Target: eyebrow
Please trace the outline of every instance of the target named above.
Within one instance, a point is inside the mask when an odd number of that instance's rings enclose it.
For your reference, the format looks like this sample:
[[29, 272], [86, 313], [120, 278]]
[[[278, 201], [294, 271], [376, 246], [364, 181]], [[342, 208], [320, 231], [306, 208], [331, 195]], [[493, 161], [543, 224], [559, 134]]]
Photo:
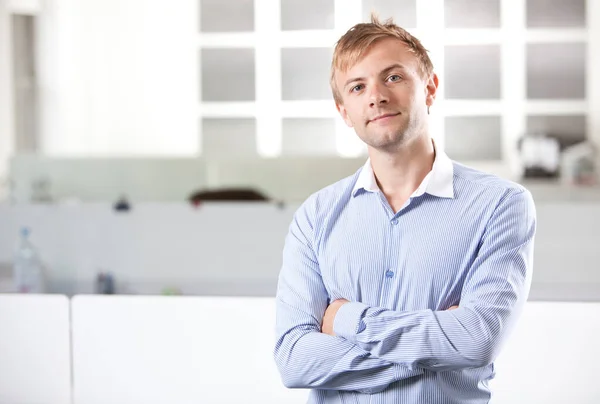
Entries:
[[[382, 75], [387, 73], [395, 69], [406, 70], [406, 68], [403, 64], [396, 63], [387, 67], [380, 72], [379, 75]], [[354, 82], [366, 80], [365, 79], [364, 77], [355, 77], [357, 78], [352, 78], [346, 81], [343, 88], [345, 88], [350, 84]]]
[[394, 63], [396, 64], [393, 64], [383, 70], [382, 70], [380, 74], [384, 74], [389, 72], [395, 69], [404, 70], [406, 70], [406, 67], [403, 65], [398, 63]]

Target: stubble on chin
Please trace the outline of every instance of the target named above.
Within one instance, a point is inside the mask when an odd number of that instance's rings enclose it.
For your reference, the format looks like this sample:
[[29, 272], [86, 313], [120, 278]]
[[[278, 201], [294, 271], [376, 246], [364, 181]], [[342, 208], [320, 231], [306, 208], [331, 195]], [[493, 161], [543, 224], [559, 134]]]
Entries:
[[378, 133], [375, 131], [368, 131], [366, 135], [362, 140], [370, 147], [377, 150], [388, 153], [394, 152], [408, 144], [412, 138], [406, 127], [400, 127], [391, 133]]

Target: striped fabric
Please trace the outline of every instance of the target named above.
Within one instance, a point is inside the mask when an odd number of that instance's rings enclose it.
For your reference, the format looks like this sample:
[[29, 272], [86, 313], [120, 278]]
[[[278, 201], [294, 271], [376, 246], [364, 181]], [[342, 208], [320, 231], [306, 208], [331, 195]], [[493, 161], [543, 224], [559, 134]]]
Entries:
[[[455, 163], [439, 150], [432, 171], [406, 204], [395, 215], [374, 181], [369, 162], [353, 175], [315, 193], [296, 211], [286, 239], [277, 293], [275, 360], [284, 384], [290, 388], [310, 388], [309, 403], [488, 403], [492, 393], [487, 385], [494, 375], [493, 362], [510, 332], [527, 298], [531, 281], [533, 245], [536, 224], [535, 209], [531, 194], [521, 186]], [[339, 298], [350, 300], [338, 311], [334, 324], [335, 337], [320, 333], [320, 324], [328, 304]], [[454, 305], [460, 305], [457, 310], [445, 310]]]

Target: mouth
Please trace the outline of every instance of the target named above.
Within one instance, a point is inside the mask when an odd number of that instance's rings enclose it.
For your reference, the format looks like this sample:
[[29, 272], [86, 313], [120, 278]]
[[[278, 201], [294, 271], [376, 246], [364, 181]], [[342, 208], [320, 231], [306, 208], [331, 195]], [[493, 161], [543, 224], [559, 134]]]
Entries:
[[388, 113], [386, 114], [380, 115], [368, 121], [368, 123], [379, 122], [383, 122], [387, 120], [400, 114], [401, 113]]

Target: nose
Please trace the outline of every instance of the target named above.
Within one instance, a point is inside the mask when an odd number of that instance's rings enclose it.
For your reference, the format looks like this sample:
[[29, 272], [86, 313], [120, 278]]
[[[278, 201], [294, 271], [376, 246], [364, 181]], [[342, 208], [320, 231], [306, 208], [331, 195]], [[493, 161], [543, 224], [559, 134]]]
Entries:
[[389, 96], [386, 86], [379, 83], [371, 85], [371, 90], [369, 95], [370, 107], [376, 107], [383, 104], [387, 104], [389, 101]]

